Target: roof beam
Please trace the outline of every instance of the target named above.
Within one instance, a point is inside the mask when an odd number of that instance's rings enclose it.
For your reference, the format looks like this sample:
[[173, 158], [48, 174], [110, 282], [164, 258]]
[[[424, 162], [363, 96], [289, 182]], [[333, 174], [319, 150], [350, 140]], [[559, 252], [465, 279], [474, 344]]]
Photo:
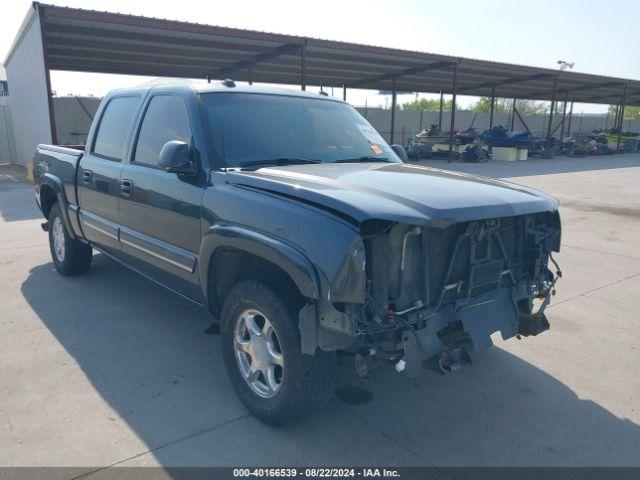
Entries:
[[[621, 91], [621, 93], [602, 96], [597, 96], [591, 97], [584, 99], [578, 101], [584, 103], [607, 103], [607, 102], [622, 98], [623, 94]], [[634, 91], [636, 92], [627, 93], [627, 100], [634, 96], [640, 95], [640, 91]], [[630, 100], [628, 101], [638, 102], [639, 98], [635, 100]], [[627, 106], [631, 103], [627, 102]]]
[[164, 65], [171, 65], [177, 67], [198, 67], [204, 69], [218, 69], [224, 67], [225, 63], [223, 60], [209, 59], [211, 60], [202, 60], [195, 63], [187, 59], [177, 57], [173, 58], [165, 57], [158, 55], [142, 54], [134, 52], [118, 54], [109, 52], [102, 52], [99, 56], [90, 51], [59, 52], [55, 49], [47, 49], [47, 58], [54, 64], [63, 60], [78, 61], [120, 62], [125, 65], [138, 62], [149, 64], [155, 64], [161, 67]]
[[162, 19], [108, 12], [103, 12], [52, 5], [39, 4], [40, 8], [44, 8], [45, 19], [47, 23], [52, 17], [67, 19], [72, 22], [75, 20], [82, 21], [98, 22], [109, 25], [123, 25], [133, 27], [137, 29], [146, 28], [193, 34], [200, 34], [231, 38], [237, 38], [245, 40], [262, 41], [282, 43], [289, 43], [297, 41], [300, 37], [234, 28], [216, 26]]
[[[212, 65], [175, 63], [164, 61], [160, 62], [154, 59], [126, 58], [118, 59], [58, 56], [51, 55], [51, 70], [78, 71], [88, 71], [102, 73], [114, 73], [134, 75], [148, 75], [164, 77], [203, 78], [215, 69]], [[281, 84], [295, 84], [299, 77], [299, 67], [295, 67], [284, 69], [280, 66], [266, 66], [266, 64], [261, 64], [252, 70], [253, 82], [259, 82]], [[308, 71], [308, 75], [313, 85], [330, 84], [335, 77], [318, 72]], [[248, 77], [248, 72], [239, 71], [237, 79], [244, 82]], [[356, 81], [358, 76], [345, 79], [349, 81]], [[221, 68], [222, 64], [216, 67]]]
[[538, 73], [531, 75], [522, 77], [520, 76], [516, 77], [512, 77], [499, 81], [495, 82], [489, 81], [473, 85], [461, 86], [458, 90], [459, 92], [470, 91], [498, 86], [531, 81], [544, 79], [555, 76], [549, 73]]
[[440, 62], [436, 62], [431, 64], [407, 68], [398, 72], [394, 72], [382, 74], [357, 81], [357, 82], [346, 85], [350, 88], [355, 88], [374, 83], [383, 82], [383, 81], [396, 79], [404, 76], [422, 73], [426, 71], [447, 68], [455, 64], [455, 62], [442, 61]]
[[579, 91], [589, 90], [593, 88], [597, 89], [598, 88], [603, 88], [617, 86], [619, 85], [624, 86], [625, 82], [621, 81], [610, 81], [606, 82], [594, 85], [595, 84], [585, 84], [574, 88], [570, 88], [563, 90], [569, 93]]
[[102, 39], [112, 42], [124, 41], [129, 44], [133, 42], [145, 42], [145, 44], [163, 44], [174, 47], [209, 49], [231, 51], [239, 51], [247, 53], [260, 52], [268, 52], [272, 49], [271, 45], [258, 45], [247, 43], [233, 42], [216, 39], [195, 38], [164, 34], [139, 31], [128, 31], [94, 27], [90, 28], [71, 25], [52, 25], [45, 25], [45, 36], [52, 37], [48, 41], [53, 44], [57, 42], [59, 38], [71, 38], [80, 42], [85, 40], [102, 41]]
[[255, 55], [252, 59], [239, 61], [232, 65], [221, 69], [215, 74], [212, 76], [221, 78], [234, 73], [239, 70], [251, 68], [259, 63], [268, 61], [280, 56], [292, 53], [294, 51], [298, 51], [302, 48], [300, 45], [288, 43], [280, 46], [269, 52], [265, 52]]
[[231, 55], [227, 54], [217, 55], [208, 55], [201, 53], [194, 55], [181, 55], [180, 50], [164, 49], [155, 49], [132, 44], [130, 48], [125, 51], [119, 51], [104, 49], [97, 49], [87, 45], [83, 42], [73, 46], [48, 46], [46, 53], [47, 57], [54, 56], [61, 58], [66, 56], [71, 57], [86, 57], [90, 59], [96, 59], [105, 58], [110, 59], [138, 57], [155, 59], [160, 62], [165, 61], [170, 62], [172, 61], [205, 64], [217, 63], [216, 68], [221, 68], [227, 65], [231, 62], [235, 62], [247, 58], [247, 55]]
[[[559, 89], [560, 92], [569, 93], [584, 91], [592, 89], [611, 87], [618, 85], [624, 85], [624, 82], [620, 81], [611, 81], [598, 84], [584, 84], [573, 88]], [[549, 93], [549, 91], [537, 91], [530, 94], [532, 97], [541, 96]]]
[[186, 58], [198, 60], [207, 60], [212, 58], [230, 61], [236, 61], [250, 59], [253, 53], [245, 52], [232, 52], [221, 50], [184, 47], [179, 45], [159, 48], [155, 46], [133, 42], [84, 39], [80, 40], [73, 38], [48, 37], [49, 41], [47, 44], [48, 50], [67, 51], [71, 54], [75, 51], [81, 50], [95, 52], [96, 55], [100, 55], [104, 52], [111, 53], [129, 53], [133, 52], [153, 54], [157, 56]]

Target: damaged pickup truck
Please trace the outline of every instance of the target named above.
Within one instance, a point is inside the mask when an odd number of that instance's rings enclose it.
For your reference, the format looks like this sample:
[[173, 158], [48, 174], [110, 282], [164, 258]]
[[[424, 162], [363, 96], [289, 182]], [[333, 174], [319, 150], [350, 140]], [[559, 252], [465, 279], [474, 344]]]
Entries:
[[556, 199], [532, 189], [496, 180], [407, 164], [402, 146], [390, 146], [351, 105], [319, 94], [238, 86], [227, 80], [218, 86], [158, 86], [112, 92], [103, 99], [84, 149], [39, 145], [34, 160], [37, 202], [45, 217], [54, 265], [63, 276], [81, 274], [89, 270], [94, 249], [206, 309], [220, 325], [224, 361], [236, 393], [249, 410], [268, 424], [280, 425], [323, 404], [332, 392], [338, 350], [353, 354], [357, 371], [364, 376], [372, 359], [386, 361], [413, 378], [429, 367], [445, 373], [471, 365], [470, 354], [492, 345], [490, 335], [499, 331], [503, 338], [536, 335], [550, 328], [544, 313], [560, 273], [551, 255], [560, 249], [561, 226]]

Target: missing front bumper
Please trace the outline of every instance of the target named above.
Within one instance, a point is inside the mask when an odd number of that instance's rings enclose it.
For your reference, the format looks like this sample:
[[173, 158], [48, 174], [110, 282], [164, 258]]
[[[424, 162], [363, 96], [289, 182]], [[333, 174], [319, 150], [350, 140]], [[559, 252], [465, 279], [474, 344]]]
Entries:
[[491, 334], [499, 332], [504, 340], [518, 335], [527, 336], [536, 335], [549, 329], [549, 322], [542, 311], [534, 314], [522, 312], [516, 300], [518, 289], [503, 289], [494, 301], [485, 303], [480, 302], [480, 306], [457, 311], [454, 306], [446, 306], [435, 316], [427, 321], [424, 328], [417, 330], [408, 329], [403, 332], [402, 338], [404, 350], [405, 371], [409, 377], [414, 379], [420, 377], [426, 368], [442, 373], [455, 371], [472, 365], [471, 353], [487, 349], [493, 345]]

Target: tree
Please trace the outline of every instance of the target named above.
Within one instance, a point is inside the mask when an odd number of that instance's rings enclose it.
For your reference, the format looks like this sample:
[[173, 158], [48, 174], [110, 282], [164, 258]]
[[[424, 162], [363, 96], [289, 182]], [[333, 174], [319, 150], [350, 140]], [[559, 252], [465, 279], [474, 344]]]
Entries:
[[[411, 102], [401, 104], [400, 107], [401, 110], [408, 110], [413, 111], [417, 110], [430, 111], [439, 111], [440, 107], [440, 103], [439, 99], [426, 99], [422, 98], [424, 99], [415, 100]], [[445, 100], [443, 103], [443, 111], [451, 111], [452, 105], [452, 100]], [[466, 111], [458, 105], [457, 105], [456, 111]]]
[[[512, 101], [502, 98], [496, 98], [494, 105], [494, 114], [506, 114], [511, 112], [512, 108]], [[480, 113], [490, 113], [491, 97], [481, 97], [476, 103], [472, 108]]]
[[[527, 100], [516, 100], [516, 108], [521, 115], [538, 115], [547, 113], [547, 108], [544, 103]], [[513, 107], [513, 100], [504, 98], [496, 98], [494, 105], [494, 113], [499, 114], [510, 114]], [[471, 108], [481, 113], [489, 113], [490, 111], [491, 97], [481, 97], [480, 100]]]
[[[640, 107], [636, 106], [626, 106], [624, 112], [624, 119], [640, 119]], [[615, 116], [616, 112], [616, 105], [610, 105], [608, 109], [608, 115]]]
[[539, 102], [530, 100], [516, 100], [516, 107], [518, 111], [521, 115], [544, 115], [548, 113], [548, 109], [547, 105], [543, 102]]

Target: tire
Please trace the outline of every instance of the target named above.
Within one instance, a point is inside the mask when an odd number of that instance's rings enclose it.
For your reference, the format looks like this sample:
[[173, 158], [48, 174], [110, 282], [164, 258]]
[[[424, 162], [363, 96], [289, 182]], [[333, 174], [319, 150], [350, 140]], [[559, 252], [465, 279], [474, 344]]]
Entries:
[[69, 235], [61, 214], [59, 204], [55, 203], [51, 209], [49, 216], [49, 239], [50, 249], [54, 265], [56, 269], [61, 275], [70, 276], [84, 274], [89, 270], [92, 259], [92, 248]]
[[[317, 351], [315, 355], [302, 354], [297, 314], [301, 305], [291, 296], [278, 293], [258, 281], [249, 280], [240, 282], [233, 287], [223, 305], [221, 316], [221, 328], [225, 366], [235, 391], [246, 408], [261, 421], [271, 426], [282, 426], [299, 416], [313, 412], [326, 404], [331, 396], [336, 374], [336, 358], [334, 352]], [[282, 366], [272, 363], [266, 370], [273, 368], [273, 374], [265, 375], [257, 369], [277, 358], [278, 353], [281, 358]], [[251, 316], [253, 325], [260, 327], [260, 334], [249, 332], [248, 323]], [[266, 362], [259, 342], [261, 337], [267, 346], [268, 358]], [[241, 336], [249, 349], [254, 348], [251, 353], [243, 351], [238, 340]], [[255, 380], [247, 380], [247, 368], [251, 370], [253, 364], [255, 371], [248, 374]], [[264, 389], [261, 384], [274, 386]], [[247, 362], [247, 356], [251, 357], [251, 362]]]

